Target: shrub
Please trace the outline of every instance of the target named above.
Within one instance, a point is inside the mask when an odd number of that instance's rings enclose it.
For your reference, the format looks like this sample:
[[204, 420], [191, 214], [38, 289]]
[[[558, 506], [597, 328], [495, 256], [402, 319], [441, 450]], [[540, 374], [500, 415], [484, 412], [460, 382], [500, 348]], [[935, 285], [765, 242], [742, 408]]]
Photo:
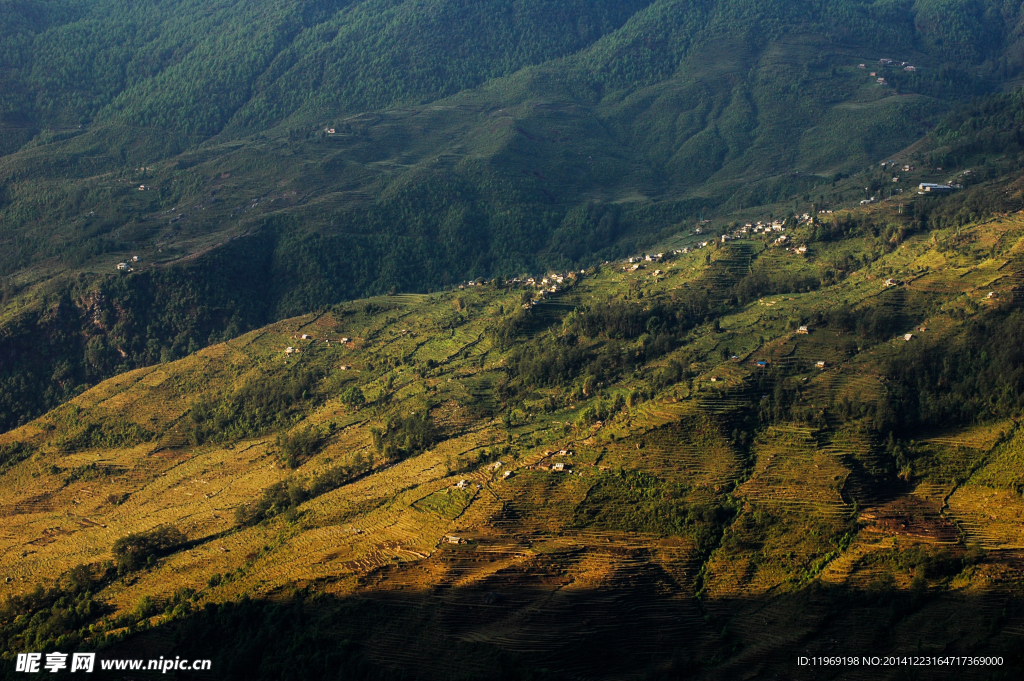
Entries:
[[272, 485], [264, 490], [261, 496], [257, 501], [238, 507], [235, 512], [235, 522], [240, 526], [251, 526], [270, 519], [299, 505], [308, 498], [308, 493], [299, 483], [293, 480], [287, 480]]
[[429, 412], [425, 411], [420, 413], [390, 419], [384, 430], [373, 429], [372, 433], [374, 445], [378, 452], [383, 454], [387, 460], [398, 460], [406, 458], [427, 449], [440, 440], [440, 434]]
[[130, 534], [115, 541], [112, 549], [117, 563], [118, 574], [125, 574], [139, 569], [155, 558], [171, 553], [187, 539], [179, 529], [171, 525], [164, 525], [146, 532]]
[[276, 444], [280, 447], [282, 458], [290, 468], [295, 468], [318, 451], [321, 444], [320, 434], [312, 428], [307, 427], [292, 434], [279, 437]]
[[342, 394], [340, 398], [342, 402], [350, 406], [356, 407], [360, 407], [364, 405], [366, 401], [363, 391], [357, 386], [352, 386]]

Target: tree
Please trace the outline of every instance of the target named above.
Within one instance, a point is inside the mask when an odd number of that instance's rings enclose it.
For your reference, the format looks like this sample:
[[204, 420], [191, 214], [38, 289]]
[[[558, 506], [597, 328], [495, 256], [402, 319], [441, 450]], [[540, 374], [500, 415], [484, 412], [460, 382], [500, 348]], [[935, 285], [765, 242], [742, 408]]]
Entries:
[[352, 386], [341, 395], [342, 402], [351, 406], [358, 408], [364, 405], [366, 401], [363, 391], [357, 386]]

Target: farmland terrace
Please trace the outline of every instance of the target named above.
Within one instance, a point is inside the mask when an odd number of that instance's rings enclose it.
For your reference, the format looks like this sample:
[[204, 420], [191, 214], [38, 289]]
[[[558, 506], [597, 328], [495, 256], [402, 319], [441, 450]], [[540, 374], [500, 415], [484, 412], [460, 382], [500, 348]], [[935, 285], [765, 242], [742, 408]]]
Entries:
[[[44, 626], [63, 603], [90, 603], [64, 618], [63, 644], [198, 655], [214, 641], [224, 656], [268, 635], [287, 637], [299, 630], [344, 644], [331, 664], [383, 677], [413, 672], [427, 678], [520, 678], [511, 669], [543, 678], [819, 678], [793, 665], [796, 655], [887, 654], [1004, 655], [1008, 670], [1024, 632], [1020, 570], [1024, 557], [1020, 412], [1009, 384], [998, 384], [1020, 365], [1004, 343], [1023, 327], [1017, 300], [1024, 218], [1013, 215], [886, 240], [869, 230], [850, 240], [815, 239], [815, 224], [789, 229], [792, 248], [756, 238], [717, 243], [634, 269], [619, 261], [567, 276], [555, 293], [502, 280], [421, 296], [385, 296], [350, 302], [274, 324], [180, 359], [122, 374], [0, 438], [0, 553], [5, 569], [5, 651], [57, 643]], [[898, 216], [873, 209], [845, 216], [879, 225]], [[884, 678], [879, 669], [847, 668], [835, 678]], [[975, 670], [957, 668], [928, 678], [971, 677]], [[959, 372], [942, 348], [961, 348]]]

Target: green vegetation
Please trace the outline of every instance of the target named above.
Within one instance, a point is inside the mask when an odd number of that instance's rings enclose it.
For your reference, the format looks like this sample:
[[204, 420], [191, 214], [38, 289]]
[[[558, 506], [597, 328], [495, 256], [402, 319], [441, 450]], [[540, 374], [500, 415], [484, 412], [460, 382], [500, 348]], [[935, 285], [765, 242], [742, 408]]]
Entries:
[[51, 425], [60, 431], [60, 435], [56, 441], [57, 446], [67, 453], [96, 448], [112, 448], [129, 447], [152, 439], [153, 434], [140, 426], [125, 419], [117, 414], [85, 414], [82, 409], [74, 405], [69, 405], [51, 413], [49, 419]]
[[644, 472], [620, 470], [615, 473], [606, 474], [591, 488], [585, 501], [576, 511], [576, 522], [583, 527], [590, 526], [628, 532], [640, 532], [664, 535], [690, 535], [702, 554], [717, 545], [723, 528], [731, 521], [735, 511], [726, 505], [706, 504], [699, 503], [688, 505], [683, 501], [690, 490], [679, 484], [668, 484]]
[[907, 348], [891, 360], [887, 368], [887, 374], [894, 386], [889, 399], [895, 425], [905, 432], [920, 427], [936, 428], [954, 424], [965, 425], [1016, 416], [1024, 411], [1024, 397], [1020, 393], [1024, 375], [1024, 315], [1018, 310], [1001, 309], [967, 321], [960, 334], [941, 343], [922, 344]]
[[281, 450], [281, 454], [288, 466], [294, 468], [298, 466], [300, 462], [306, 460], [316, 453], [322, 443], [320, 434], [311, 428], [304, 428], [289, 435], [285, 435], [278, 438], [278, 445]]
[[235, 512], [235, 522], [241, 526], [253, 525], [296, 507], [305, 499], [306, 491], [295, 481], [287, 482], [283, 481], [267, 488], [259, 499], [249, 504], [239, 506]]
[[[130, 369], [173, 360], [267, 323], [365, 295], [442, 289], [460, 281], [587, 265], [650, 246], [700, 218], [769, 205], [774, 214], [848, 204], [895, 185], [882, 170], [863, 171], [937, 128], [914, 162], [921, 171], [976, 164], [965, 184], [991, 180], [1017, 167], [1019, 94], [989, 94], [1018, 79], [1019, 8], [986, 1], [879, 4], [855, 1], [750, 3], [746, 0], [524, 3], [398, 2], [226, 4], [211, 9], [180, 0], [159, 7], [108, 0], [7, 7], [0, 35], [0, 218], [5, 230], [0, 256], [0, 354], [18, 360], [0, 365], [0, 430], [20, 425], [106, 378]], [[900, 236], [1020, 205], [1020, 193], [974, 192], [967, 199], [935, 201]], [[815, 284], [808, 274], [764, 271], [735, 293], [742, 302], [769, 291], [803, 291]], [[450, 329], [459, 314], [449, 312], [437, 322]], [[135, 271], [114, 273], [120, 260]], [[868, 67], [888, 81], [879, 86]]]
[[[292, 625], [260, 619], [283, 602], [298, 603], [332, 640], [348, 640], [352, 666], [375, 675], [383, 631], [403, 642], [402, 671], [453, 632], [482, 631], [496, 621], [530, 642], [537, 620], [545, 638], [564, 636], [576, 613], [600, 613], [609, 594], [628, 594], [634, 621], [608, 624], [616, 639], [569, 645], [533, 661], [570, 667], [606, 653], [610, 670], [637, 664], [630, 632], [648, 632], [670, 620], [699, 633], [665, 667], [713, 672], [723, 665], [743, 666], [752, 640], [736, 622], [756, 628], [766, 609], [800, 617], [803, 641], [829, 641], [838, 622], [888, 641], [918, 630], [917, 618], [975, 617], [974, 598], [988, 598], [992, 575], [1009, 575], [1001, 547], [1019, 541], [1020, 493], [1016, 339], [1022, 322], [1014, 304], [1023, 227], [1019, 215], [993, 215], [960, 225], [943, 216], [960, 214], [967, 193], [934, 201], [926, 197], [856, 210], [787, 221], [788, 245], [760, 235], [668, 255], [633, 272], [623, 260], [564, 277], [558, 292], [503, 280], [430, 295], [396, 295], [343, 304], [255, 331], [191, 356], [106, 382], [5, 438], [4, 488], [12, 519], [4, 528], [26, 548], [11, 564], [19, 577], [42, 546], [54, 566], [115, 559], [91, 591], [92, 607], [45, 630], [50, 646], [61, 634], [106, 651], [145, 639], [151, 629], [175, 632], [160, 651], [197, 651], [231, 613], [246, 612], [253, 637], [278, 636]], [[923, 640], [975, 653], [1001, 643], [1024, 612], [1008, 611], [997, 620], [971, 619], [963, 628], [993, 637], [958, 643], [939, 630], [919, 634]], [[522, 668], [518, 644], [492, 658], [469, 644], [454, 651], [456, 667], [478, 660], [507, 676]], [[50, 622], [56, 600], [29, 604], [6, 620], [19, 637], [27, 620]], [[258, 656], [239, 675], [277, 674], [275, 656]], [[765, 658], [782, 670], [793, 649], [779, 642]], [[72, 526], [54, 509], [74, 508], [83, 520]], [[383, 604], [378, 594], [404, 591], [399, 604]], [[320, 651], [319, 632], [299, 638]], [[125, 538], [112, 545], [101, 522]], [[552, 611], [550, 588], [566, 593]]]
[[[309, 371], [301, 371], [295, 375], [284, 374], [276, 376], [261, 376], [249, 382], [226, 398], [214, 403], [203, 401], [198, 402], [191, 408], [190, 417], [192, 422], [191, 439], [197, 444], [209, 441], [229, 441], [248, 436], [256, 436], [291, 422], [302, 406], [310, 404], [314, 398], [315, 375]], [[311, 433], [286, 438], [281, 444], [287, 459], [306, 454], [315, 444], [315, 436]]]
[[235, 509], [234, 520], [237, 525], [243, 527], [255, 525], [284, 513], [288, 523], [298, 519], [297, 508], [304, 502], [332, 491], [350, 483], [369, 472], [368, 464], [358, 456], [352, 466], [335, 466], [305, 482], [294, 479], [279, 482], [263, 490], [260, 498], [250, 503], [242, 504]]
[[417, 503], [417, 507], [423, 510], [429, 511], [449, 520], [453, 520], [462, 514], [472, 501], [475, 495], [474, 490], [469, 489], [447, 488], [441, 491], [433, 493]]
[[189, 617], [183, 617], [176, 628], [178, 644], [176, 654], [192, 658], [213, 657], [212, 665], [220, 679], [244, 681], [249, 679], [272, 680], [354, 678], [381, 681], [407, 678], [404, 673], [378, 667], [366, 658], [364, 647], [365, 631], [351, 630], [346, 624], [359, 616], [366, 606], [328, 603], [324, 600], [308, 602], [298, 593], [295, 599], [275, 604], [247, 599], [240, 602], [207, 607]]
[[38, 585], [27, 594], [6, 599], [0, 609], [0, 636], [5, 651], [37, 651], [80, 646], [90, 633], [87, 625], [108, 612], [102, 603], [93, 597], [96, 589], [102, 588], [107, 574], [89, 565], [77, 565], [60, 582], [48, 588]]
[[375, 450], [387, 461], [397, 461], [419, 453], [441, 440], [441, 434], [428, 410], [423, 412], [397, 416], [388, 420], [383, 429], [373, 429], [372, 439]]
[[341, 395], [341, 400], [345, 403], [356, 408], [363, 406], [366, 401], [365, 396], [361, 389], [357, 386], [352, 386]]
[[123, 575], [153, 564], [156, 559], [178, 549], [185, 541], [185, 536], [178, 528], [171, 525], [163, 525], [146, 532], [130, 534], [115, 541], [112, 547], [112, 552], [116, 562], [118, 574]]
[[[1024, 315], [1016, 308], [1024, 275], [1019, 93], [990, 94], [1019, 77], [1019, 8], [984, 2], [694, 2], [412, 3], [141, 5], [105, 1], [0, 12], [0, 80], [0, 217], [9, 249], [0, 249], [0, 551], [6, 557], [0, 657], [24, 650], [150, 648], [168, 656], [215, 657], [217, 678], [679, 678], [792, 677], [796, 656], [833, 650], [840, 631], [883, 654], [1009, 655], [1024, 615], [1004, 594], [1020, 591]], [[920, 181], [958, 182], [964, 189], [940, 197], [916, 192]]]
[[8, 468], [18, 463], [31, 455], [33, 450], [30, 446], [23, 442], [14, 442], [0, 445], [0, 468]]

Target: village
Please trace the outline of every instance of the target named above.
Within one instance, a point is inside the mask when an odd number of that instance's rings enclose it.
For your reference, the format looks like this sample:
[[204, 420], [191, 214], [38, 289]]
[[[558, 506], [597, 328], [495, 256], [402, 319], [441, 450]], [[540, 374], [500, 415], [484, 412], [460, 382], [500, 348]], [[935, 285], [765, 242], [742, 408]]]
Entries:
[[522, 305], [523, 309], [528, 309], [537, 305], [549, 295], [556, 294], [562, 291], [564, 287], [573, 283], [586, 274], [584, 270], [561, 273], [551, 273], [540, 278], [531, 276], [517, 277], [506, 281], [506, 285], [515, 287], [520, 286], [532, 287], [539, 289], [539, 297], [532, 300]]
[[[914, 73], [918, 71], [917, 67], [905, 61], [898, 62], [895, 60], [887, 58], [881, 58], [878, 65], [883, 68], [890, 67], [902, 69], [905, 73]], [[870, 71], [869, 77], [874, 78], [877, 85], [885, 86], [889, 84], [886, 78], [877, 71]], [[858, 63], [857, 68], [863, 70], [867, 69], [867, 63]]]
[[136, 255], [137, 256], [132, 256], [130, 260], [126, 262], [121, 262], [116, 265], [116, 270], [120, 271], [129, 272], [134, 272], [134, 267], [129, 263], [136, 263], [140, 262], [140, 257]]

